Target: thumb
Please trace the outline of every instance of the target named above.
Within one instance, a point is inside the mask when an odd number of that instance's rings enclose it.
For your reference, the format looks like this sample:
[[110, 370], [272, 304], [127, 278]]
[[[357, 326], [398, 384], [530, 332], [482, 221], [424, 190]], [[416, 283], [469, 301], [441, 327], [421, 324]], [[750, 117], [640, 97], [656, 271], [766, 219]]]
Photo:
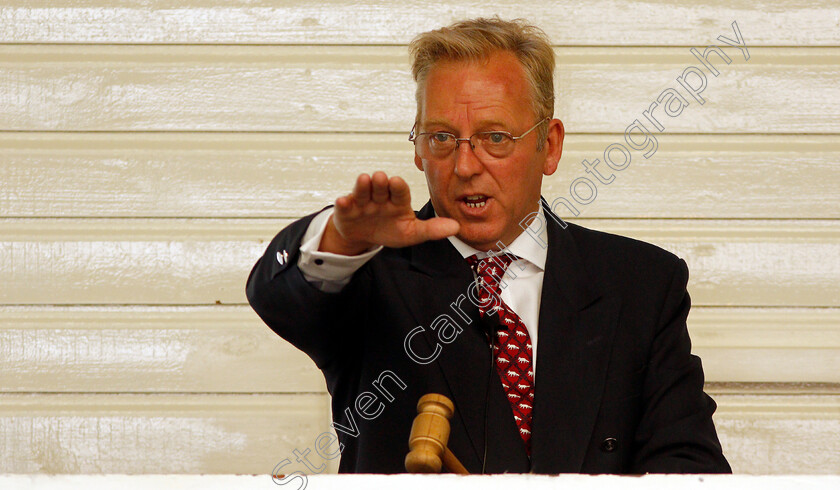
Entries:
[[442, 217], [435, 217], [427, 220], [418, 220], [416, 230], [418, 237], [423, 241], [429, 241], [442, 239], [454, 235], [458, 233], [460, 229], [459, 223], [454, 219]]

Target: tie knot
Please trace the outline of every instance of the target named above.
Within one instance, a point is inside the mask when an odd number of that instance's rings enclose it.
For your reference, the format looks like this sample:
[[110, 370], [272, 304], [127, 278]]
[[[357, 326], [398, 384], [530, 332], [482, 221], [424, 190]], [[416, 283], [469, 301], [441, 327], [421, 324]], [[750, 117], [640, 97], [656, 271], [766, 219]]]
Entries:
[[478, 277], [490, 284], [498, 284], [504, 274], [506, 269], [513, 261], [519, 259], [514, 255], [506, 252], [505, 254], [493, 255], [480, 259], [475, 254], [466, 258], [467, 262], [475, 272]]

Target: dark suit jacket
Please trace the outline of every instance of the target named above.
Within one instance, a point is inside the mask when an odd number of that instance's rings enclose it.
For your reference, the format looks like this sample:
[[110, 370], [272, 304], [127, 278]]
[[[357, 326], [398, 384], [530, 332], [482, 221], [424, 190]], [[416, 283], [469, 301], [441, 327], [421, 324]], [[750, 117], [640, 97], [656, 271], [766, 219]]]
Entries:
[[[277, 235], [252, 271], [246, 293], [253, 308], [274, 331], [310, 356], [323, 373], [331, 396], [334, 422], [342, 447], [340, 472], [403, 473], [407, 442], [418, 399], [427, 392], [443, 393], [455, 403], [449, 447], [471, 473], [480, 473], [486, 453], [486, 472], [587, 473], [712, 473], [732, 471], [722, 453], [712, 420], [716, 404], [703, 391], [704, 378], [699, 358], [691, 355], [686, 323], [690, 302], [686, 287], [688, 272], [683, 260], [653, 245], [568, 224], [565, 228], [548, 218], [549, 245], [539, 316], [531, 460], [527, 456], [492, 362], [483, 320], [467, 295], [473, 276], [467, 263], [446, 239], [399, 249], [385, 248], [359, 270], [340, 293], [323, 293], [307, 282], [296, 265], [301, 239], [314, 214], [295, 222]], [[434, 215], [429, 203], [417, 215], [424, 220]]]

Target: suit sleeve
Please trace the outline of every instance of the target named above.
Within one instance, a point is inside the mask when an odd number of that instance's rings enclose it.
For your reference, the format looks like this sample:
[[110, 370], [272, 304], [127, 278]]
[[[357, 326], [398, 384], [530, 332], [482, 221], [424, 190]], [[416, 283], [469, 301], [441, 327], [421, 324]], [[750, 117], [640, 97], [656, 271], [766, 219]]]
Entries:
[[703, 391], [704, 377], [700, 358], [691, 355], [691, 345], [686, 325], [691, 300], [687, 291], [688, 270], [684, 261], [679, 259], [673, 273], [669, 289], [653, 336], [648, 367], [643, 389], [645, 406], [635, 437], [636, 451], [633, 465], [635, 473], [731, 473], [731, 469], [723, 454], [712, 419], [717, 404]]
[[297, 264], [300, 256], [301, 241], [316, 213], [293, 223], [279, 233], [272, 241], [251, 271], [246, 287], [246, 295], [252, 308], [272, 330], [308, 355], [320, 369], [327, 371], [340, 368], [342, 361], [360, 342], [361, 331], [357, 330], [364, 320], [362, 281], [354, 281], [337, 293], [324, 292], [306, 280]]

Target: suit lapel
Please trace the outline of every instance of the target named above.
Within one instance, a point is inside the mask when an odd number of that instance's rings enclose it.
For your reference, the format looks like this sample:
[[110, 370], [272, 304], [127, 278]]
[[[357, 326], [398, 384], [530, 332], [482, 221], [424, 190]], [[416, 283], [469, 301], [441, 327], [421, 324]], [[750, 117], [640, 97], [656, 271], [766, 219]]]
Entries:
[[[592, 434], [603, 391], [609, 357], [620, 305], [620, 301], [594, 281], [585, 269], [576, 244], [568, 230], [548, 219], [549, 247], [541, 299], [534, 409], [532, 427], [532, 471], [542, 473], [579, 472]], [[551, 211], [546, 209], [547, 218]]]

